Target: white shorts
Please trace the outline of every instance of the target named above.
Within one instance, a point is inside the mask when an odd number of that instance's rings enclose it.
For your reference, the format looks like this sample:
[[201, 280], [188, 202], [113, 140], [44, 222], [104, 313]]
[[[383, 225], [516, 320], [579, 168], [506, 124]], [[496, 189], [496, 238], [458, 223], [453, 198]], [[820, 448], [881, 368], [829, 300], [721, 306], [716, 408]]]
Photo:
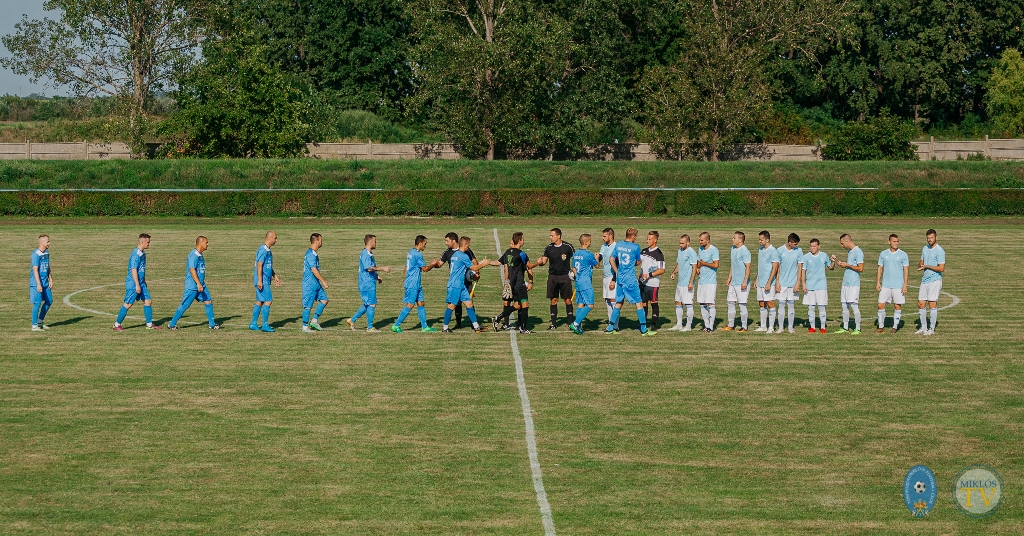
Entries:
[[941, 291], [942, 281], [941, 280], [920, 285], [918, 301], [937, 302]]
[[776, 294], [774, 286], [770, 286], [768, 292], [764, 292], [764, 287], [758, 285], [757, 290], [757, 301], [762, 302], [772, 302], [776, 300]]
[[696, 297], [699, 304], [712, 304], [716, 303], [717, 284], [702, 284], [697, 286]]
[[607, 276], [602, 279], [602, 297], [605, 299], [615, 300], [616, 296], [616, 291], [613, 289], [609, 289], [609, 286], [613, 279], [613, 276]]
[[815, 305], [822, 306], [827, 305], [828, 299], [827, 290], [814, 290], [805, 292], [803, 300], [803, 305]]
[[694, 298], [694, 291], [688, 290], [688, 285], [682, 285], [676, 287], [675, 294], [675, 299], [674, 301], [685, 305], [687, 304], [692, 305]]
[[781, 290], [776, 294], [777, 299], [781, 302], [786, 301], [795, 301], [797, 297], [793, 291], [793, 287], [781, 287]]
[[906, 296], [901, 291], [901, 289], [885, 288], [883, 287], [879, 293], [878, 302], [879, 304], [890, 303], [901, 305], [906, 302]]
[[841, 303], [859, 303], [860, 287], [858, 286], [841, 286]]
[[728, 288], [728, 292], [727, 301], [732, 302], [736, 302], [746, 304], [749, 299], [749, 294], [750, 286], [748, 285], [746, 290], [741, 290], [741, 285], [730, 285]]

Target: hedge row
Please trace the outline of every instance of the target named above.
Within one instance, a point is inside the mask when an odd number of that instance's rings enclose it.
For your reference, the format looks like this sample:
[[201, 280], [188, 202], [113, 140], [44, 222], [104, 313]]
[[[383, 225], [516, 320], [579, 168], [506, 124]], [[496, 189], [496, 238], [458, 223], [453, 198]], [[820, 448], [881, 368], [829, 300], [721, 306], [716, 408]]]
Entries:
[[663, 214], [690, 215], [726, 214], [759, 216], [776, 215], [906, 215], [937, 216], [1024, 215], [1024, 190], [981, 189], [963, 190], [939, 189], [902, 189], [862, 191], [611, 191], [592, 190], [519, 189], [482, 191], [464, 190], [290, 192], [286, 191], [220, 192], [0, 192], [0, 214], [23, 216], [134, 216], [139, 215], [205, 217], [242, 216], [385, 216], [418, 215], [422, 216], [527, 215], [617, 215], [630, 216]]

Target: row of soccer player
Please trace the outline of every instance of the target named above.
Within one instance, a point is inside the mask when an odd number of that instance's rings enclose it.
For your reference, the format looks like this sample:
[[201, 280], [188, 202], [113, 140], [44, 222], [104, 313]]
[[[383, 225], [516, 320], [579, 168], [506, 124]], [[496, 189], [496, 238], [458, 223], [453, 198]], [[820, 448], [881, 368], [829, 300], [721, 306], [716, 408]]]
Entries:
[[[649, 231], [644, 250], [636, 244], [638, 230], [629, 228], [624, 241], [616, 241], [613, 228], [603, 230], [599, 254], [590, 253], [591, 235], [580, 235], [580, 251], [562, 240], [560, 228], [549, 232], [550, 242], [541, 258], [532, 263], [523, 249], [524, 234], [513, 233], [509, 248], [497, 261], [477, 260], [469, 246], [470, 239], [450, 232], [445, 238], [448, 249], [438, 259], [427, 263], [422, 254], [426, 247], [427, 237], [418, 236], [406, 259], [403, 308], [391, 330], [400, 333], [402, 321], [416, 308], [423, 331], [437, 331], [427, 325], [421, 275], [449, 263], [444, 331], [449, 331], [453, 314], [458, 328], [463, 304], [476, 331], [484, 331], [476, 316], [471, 297], [481, 269], [487, 266], [504, 266], [503, 312], [491, 320], [495, 330], [509, 329], [512, 313], [518, 313], [517, 329], [528, 333], [528, 294], [533, 284], [533, 269], [549, 263], [547, 297], [550, 301], [551, 329], [555, 329], [559, 300], [565, 301], [569, 329], [581, 334], [583, 322], [595, 303], [591, 270], [602, 266], [602, 294], [608, 308], [608, 333], [617, 333], [620, 311], [625, 300], [636, 304], [641, 334], [656, 334], [660, 313], [658, 297], [661, 276], [667, 271], [663, 254], [658, 247], [659, 232]], [[757, 277], [751, 279], [751, 255], [741, 231], [733, 234], [728, 289], [728, 324], [722, 330], [746, 331], [750, 284], [754, 284], [762, 318], [757, 331], [782, 332], [787, 307], [790, 333], [795, 331], [795, 301], [802, 288], [811, 332], [825, 332], [827, 300], [826, 270], [844, 269], [842, 291], [843, 325], [839, 332], [860, 333], [859, 293], [865, 255], [847, 233], [839, 238], [847, 254], [846, 262], [820, 251], [820, 241], [811, 239], [809, 253], [802, 252], [798, 235], [790, 234], [784, 247], [774, 248], [768, 230], [759, 233]], [[719, 253], [707, 232], [699, 234], [699, 250], [692, 249], [688, 234], [680, 236], [676, 267], [669, 278], [679, 280], [675, 291], [676, 323], [670, 330], [687, 331], [692, 329], [694, 295], [701, 308], [704, 331], [711, 331], [715, 322]], [[898, 329], [909, 278], [909, 261], [895, 234], [889, 237], [889, 248], [879, 255], [876, 289], [879, 293], [878, 332], [884, 331], [887, 302], [895, 305], [893, 332]], [[919, 294], [920, 333], [933, 334], [937, 320], [937, 304], [946, 260], [934, 230], [928, 230], [918, 267], [923, 273]], [[327, 283], [320, 272], [318, 252], [323, 243], [322, 235], [314, 233], [303, 261], [303, 331], [321, 330], [318, 319], [328, 302]], [[270, 230], [255, 256], [253, 280], [256, 296], [250, 330], [273, 331], [269, 319], [273, 283], [279, 285], [271, 251], [278, 237]], [[180, 317], [196, 301], [203, 301], [211, 330], [219, 328], [214, 321], [212, 299], [205, 283], [205, 252], [209, 241], [201, 235], [188, 258], [184, 295], [168, 327], [175, 330]], [[131, 306], [143, 300], [148, 328], [154, 329], [151, 298], [145, 281], [146, 257], [150, 236], [141, 234], [138, 246], [129, 257], [125, 297], [113, 329], [122, 330], [121, 324]], [[351, 329], [365, 313], [369, 332], [375, 332], [376, 285], [381, 282], [378, 272], [391, 272], [391, 267], [377, 267], [373, 253], [377, 238], [367, 234], [360, 257], [358, 283], [362, 306], [347, 321]], [[33, 255], [30, 294], [33, 306], [33, 330], [47, 329], [42, 321], [52, 300], [52, 275], [49, 263], [49, 238], [43, 234]], [[776, 301], [782, 308], [776, 330]], [[815, 307], [820, 319], [819, 329], [815, 325]], [[852, 311], [855, 326], [848, 325]], [[650, 312], [651, 330], [646, 325]], [[736, 325], [737, 307], [740, 323]]]

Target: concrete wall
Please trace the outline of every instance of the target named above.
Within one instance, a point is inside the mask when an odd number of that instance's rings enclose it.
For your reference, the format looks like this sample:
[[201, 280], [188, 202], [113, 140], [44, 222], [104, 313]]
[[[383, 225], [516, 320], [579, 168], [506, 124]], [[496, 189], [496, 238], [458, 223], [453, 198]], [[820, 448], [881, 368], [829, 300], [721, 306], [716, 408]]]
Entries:
[[58, 160], [88, 160], [127, 159], [131, 157], [131, 152], [127, 145], [119, 142], [107, 143], [89, 143], [85, 142], [69, 143], [28, 143], [0, 143], [0, 159], [4, 160], [19, 159]]

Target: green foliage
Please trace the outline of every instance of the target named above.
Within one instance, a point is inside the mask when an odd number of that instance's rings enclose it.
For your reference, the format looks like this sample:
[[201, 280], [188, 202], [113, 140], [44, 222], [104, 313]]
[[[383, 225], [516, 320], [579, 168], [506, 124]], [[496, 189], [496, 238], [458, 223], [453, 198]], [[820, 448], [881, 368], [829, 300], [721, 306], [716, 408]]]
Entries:
[[989, 113], [996, 128], [1007, 137], [1024, 136], [1024, 59], [1019, 51], [1014, 49], [1008, 49], [1003, 54], [999, 62], [992, 72], [986, 97]]
[[0, 121], [42, 121], [62, 119], [67, 120], [78, 120], [90, 118], [108, 117], [116, 113], [116, 100], [109, 97], [100, 97], [96, 98], [80, 97], [24, 98], [10, 95], [0, 96]]
[[[442, 141], [437, 137], [430, 137], [417, 130], [397, 125], [368, 111], [356, 110], [346, 110], [335, 114], [331, 120], [333, 124], [333, 138], [342, 141], [364, 141], [368, 140], [381, 143], [400, 143], [433, 142]], [[331, 141], [330, 139], [316, 138], [320, 141]]]
[[910, 123], [888, 115], [871, 118], [864, 122], [850, 122], [831, 139], [823, 150], [823, 157], [828, 160], [913, 160], [917, 158], [913, 147], [910, 141], [916, 137], [917, 129]]

